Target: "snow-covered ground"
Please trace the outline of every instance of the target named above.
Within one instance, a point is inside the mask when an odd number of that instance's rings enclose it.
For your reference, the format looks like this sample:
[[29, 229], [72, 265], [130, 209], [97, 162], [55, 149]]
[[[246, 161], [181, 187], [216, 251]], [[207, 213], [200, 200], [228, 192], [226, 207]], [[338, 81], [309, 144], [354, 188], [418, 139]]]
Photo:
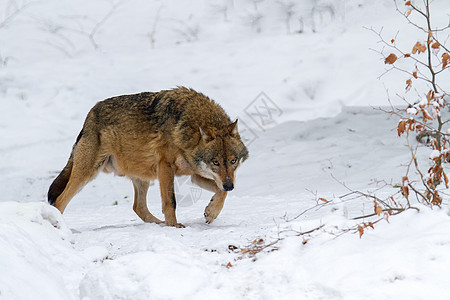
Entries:
[[[351, 219], [374, 210], [371, 199], [343, 197], [350, 189], [374, 192], [382, 198], [393, 191], [387, 188], [377, 191], [383, 181], [400, 183], [410, 156], [404, 140], [397, 137], [396, 127], [398, 120], [372, 107], [387, 105], [386, 89], [393, 95], [397, 86], [401, 92], [405, 76], [391, 72], [378, 80], [384, 69], [383, 61], [371, 48], [377, 48], [377, 37], [363, 27], [383, 28], [388, 37], [400, 31], [397, 40], [401, 43], [416, 34], [396, 12], [392, 1], [299, 1], [289, 10], [289, 1], [162, 1], [132, 0], [128, 1], [50, 0], [37, 1], [3, 0], [0, 6], [0, 299], [395, 299], [450, 299], [450, 220], [447, 198], [442, 209], [430, 209], [414, 201], [420, 212], [410, 210], [366, 229], [362, 238], [353, 230], [345, 234], [340, 233], [365, 221]], [[75, 196], [62, 217], [55, 208], [46, 204], [46, 193], [49, 185], [65, 164], [87, 112], [98, 101], [114, 95], [171, 88], [177, 85], [190, 86], [217, 100], [233, 118], [239, 116], [241, 132], [249, 145], [250, 157], [239, 170], [235, 190], [228, 195], [222, 214], [211, 224], [204, 224], [203, 211], [212, 194], [192, 186], [183, 178], [177, 179], [178, 218], [187, 228], [181, 229], [143, 223], [132, 211], [133, 188], [127, 179], [102, 174]], [[149, 187], [149, 209], [162, 219], [158, 184]], [[448, 22], [449, 7], [445, 0], [434, 1], [438, 21]], [[427, 164], [428, 152], [420, 146], [418, 156], [422, 164]], [[330, 200], [328, 205], [317, 203], [318, 196]], [[256, 113], [268, 107], [272, 115]], [[253, 255], [251, 250], [265, 246], [264, 250]], [[319, 228], [308, 235], [298, 234]]]

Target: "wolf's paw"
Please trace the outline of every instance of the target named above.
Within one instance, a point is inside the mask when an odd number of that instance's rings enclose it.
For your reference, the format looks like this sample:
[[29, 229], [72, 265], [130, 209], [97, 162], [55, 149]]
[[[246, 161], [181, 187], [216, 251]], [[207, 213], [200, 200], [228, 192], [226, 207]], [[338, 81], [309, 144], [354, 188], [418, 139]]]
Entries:
[[165, 222], [157, 218], [152, 215], [149, 216], [146, 216], [143, 221], [149, 223], [153, 223], [160, 224]]
[[182, 223], [172, 222], [167, 222], [166, 220], [165, 224], [168, 226], [179, 228], [185, 228], [185, 227]]
[[213, 209], [209, 206], [207, 206], [204, 213], [205, 218], [206, 222], [206, 223], [210, 224], [211, 222], [215, 220], [220, 212], [221, 211], [218, 211]]

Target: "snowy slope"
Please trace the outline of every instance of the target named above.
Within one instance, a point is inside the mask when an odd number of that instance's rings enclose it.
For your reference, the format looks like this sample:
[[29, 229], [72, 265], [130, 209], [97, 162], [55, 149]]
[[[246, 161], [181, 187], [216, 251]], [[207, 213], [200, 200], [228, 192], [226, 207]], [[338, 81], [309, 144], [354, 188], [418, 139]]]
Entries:
[[[375, 230], [367, 229], [361, 239], [353, 231], [337, 237], [339, 233], [360, 223], [350, 218], [373, 211], [372, 200], [337, 198], [349, 192], [342, 182], [352, 189], [375, 191], [380, 198], [392, 192], [388, 189], [377, 190], [383, 180], [399, 183], [409, 156], [404, 140], [396, 137], [397, 120], [371, 107], [386, 106], [386, 87], [392, 96], [405, 79], [402, 74], [391, 73], [378, 80], [385, 68], [379, 56], [368, 48], [377, 48], [377, 37], [363, 27], [383, 28], [389, 38], [400, 30], [399, 43], [416, 33], [398, 16], [391, 1], [297, 1], [289, 13], [289, 1], [158, 1], [132, 0], [119, 2], [78, 0], [4, 1], [0, 3], [0, 299], [412, 299], [450, 299], [450, 240], [447, 234], [450, 222], [447, 198], [443, 210], [431, 210], [414, 202], [420, 213], [410, 211], [375, 224]], [[187, 228], [181, 229], [143, 223], [132, 211], [133, 188], [128, 180], [103, 174], [84, 188], [71, 202], [63, 216], [45, 203], [48, 187], [65, 163], [88, 110], [98, 101], [114, 95], [171, 88], [177, 85], [190, 86], [217, 100], [233, 118], [239, 117], [241, 131], [249, 143], [250, 157], [239, 170], [235, 190], [230, 193], [220, 217], [209, 225], [204, 223], [203, 211], [212, 194], [190, 185], [186, 178], [177, 179], [178, 218]], [[162, 219], [159, 189], [156, 183], [148, 192], [149, 209]], [[448, 22], [448, 2], [434, 1], [438, 22]], [[260, 238], [263, 244], [276, 243], [254, 256], [239, 250], [253, 247]], [[266, 102], [270, 104], [274, 115], [257, 115], [254, 111]], [[428, 164], [428, 152], [419, 146], [418, 156], [421, 164]], [[318, 196], [331, 200], [331, 204], [315, 207]], [[296, 235], [323, 225], [320, 229], [304, 236]]]
[[[178, 217], [188, 228], [180, 229], [142, 223], [132, 211], [132, 186], [126, 179], [102, 175], [73, 199], [62, 219], [55, 209], [40, 203], [1, 202], [0, 219], [2, 231], [1, 264], [14, 271], [15, 276], [3, 272], [0, 288], [5, 298], [26, 299], [29, 290], [19, 288], [38, 277], [46, 283], [36, 283], [39, 299], [67, 299], [80, 297], [84, 299], [194, 299], [210, 297], [217, 299], [276, 299], [281, 298], [322, 299], [427, 299], [433, 293], [433, 299], [448, 299], [448, 274], [450, 242], [446, 229], [450, 224], [448, 210], [432, 210], [417, 204], [422, 213], [408, 212], [377, 224], [374, 230], [367, 230], [362, 239], [354, 232], [336, 238], [335, 234], [358, 223], [348, 219], [364, 210], [372, 211], [371, 201], [354, 200], [313, 210], [294, 220], [298, 214], [315, 205], [315, 196], [305, 189], [315, 190], [329, 199], [347, 192], [340, 184], [331, 178], [331, 174], [355, 188], [365, 188], [370, 178], [384, 178], [401, 173], [404, 168], [398, 163], [406, 158], [403, 143], [389, 131], [395, 121], [370, 108], [347, 110], [335, 118], [298, 123], [287, 123], [270, 130], [249, 147], [255, 157], [240, 169], [236, 190], [231, 193], [219, 218], [210, 225], [204, 223], [202, 212], [211, 195], [203, 190], [199, 198], [178, 207]], [[285, 239], [274, 245], [278, 250], [249, 257], [234, 248], [245, 248], [261, 237], [266, 244], [275, 241], [280, 237]], [[149, 207], [158, 217], [162, 217], [158, 187], [152, 186], [149, 192]], [[304, 245], [296, 232], [307, 231], [322, 225], [326, 226], [306, 236], [310, 240]], [[180, 185], [180, 193], [189, 193], [189, 186]], [[380, 125], [370, 130], [366, 127], [374, 123]], [[302, 151], [300, 156], [294, 150], [296, 145]], [[31, 184], [31, 192], [41, 190]], [[370, 142], [361, 148], [361, 140]]]

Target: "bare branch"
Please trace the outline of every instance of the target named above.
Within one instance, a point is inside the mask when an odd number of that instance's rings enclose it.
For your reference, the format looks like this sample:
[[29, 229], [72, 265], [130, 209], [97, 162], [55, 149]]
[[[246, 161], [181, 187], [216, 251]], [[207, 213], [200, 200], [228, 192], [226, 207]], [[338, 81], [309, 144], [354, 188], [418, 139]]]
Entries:
[[38, 1], [33, 1], [35, 2], [29, 2], [25, 3], [21, 6], [16, 8], [13, 12], [5, 17], [3, 21], [0, 22], [0, 29], [4, 28], [5, 27], [16, 17], [26, 9], [30, 6], [34, 4], [38, 3]]

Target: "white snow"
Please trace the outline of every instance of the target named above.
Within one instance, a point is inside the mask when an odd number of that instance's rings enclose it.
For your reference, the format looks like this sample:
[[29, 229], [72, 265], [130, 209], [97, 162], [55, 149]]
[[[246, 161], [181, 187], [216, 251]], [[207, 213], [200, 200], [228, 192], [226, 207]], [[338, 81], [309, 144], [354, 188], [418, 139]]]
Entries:
[[[279, 245], [280, 250], [260, 256], [255, 262], [248, 260], [239, 261], [229, 269], [200, 253], [193, 253], [184, 247], [174, 247], [173, 251], [148, 251], [127, 255], [116, 260], [106, 262], [99, 268], [88, 274], [81, 283], [81, 295], [88, 295], [94, 299], [128, 298], [139, 299], [200, 299], [204, 298], [225, 299], [291, 299], [425, 299], [445, 299], [450, 281], [446, 267], [450, 261], [447, 253], [450, 241], [445, 228], [449, 225], [449, 216], [443, 212], [430, 212], [426, 208], [418, 219], [415, 211], [391, 220], [391, 224], [385, 223], [379, 225], [364, 238], [360, 240], [352, 234], [333, 240], [333, 236], [325, 235], [317, 236], [302, 246], [300, 238], [288, 238]], [[333, 225], [333, 220], [327, 219], [329, 226]], [[434, 281], [436, 273], [443, 275]], [[338, 219], [337, 223], [346, 221]]]
[[430, 153], [430, 154], [429, 158], [433, 160], [433, 159], [438, 158], [441, 154], [442, 153], [438, 150], [432, 150]]
[[416, 115], [418, 112], [418, 110], [414, 107], [410, 107], [406, 109], [406, 113], [412, 115]]
[[61, 215], [55, 208], [43, 203], [0, 202], [0, 228], [1, 232], [0, 241], [0, 298], [7, 299], [75, 299], [73, 290], [77, 288], [76, 283], [82, 278], [83, 266], [88, 264], [74, 248], [70, 241], [72, 237], [70, 230], [63, 220]]
[[[387, 90], [394, 105], [405, 104], [395, 93], [404, 93], [406, 75], [392, 71], [377, 79], [386, 70], [382, 58], [369, 48], [378, 48], [377, 36], [363, 27], [381, 30], [388, 40], [398, 33], [396, 44], [407, 47], [417, 39], [417, 31], [398, 15], [391, 0], [373, 1], [248, 1], [214, 0], [182, 1], [134, 0], [117, 2], [93, 0], [0, 1], [0, 299], [369, 299], [450, 299], [450, 220], [447, 194], [441, 209], [425, 207], [411, 196], [409, 201], [421, 211], [410, 210], [365, 228], [362, 238], [355, 230], [343, 232], [371, 219], [353, 220], [357, 216], [374, 212], [373, 199], [346, 196], [351, 189], [371, 192], [382, 198], [398, 190], [382, 187], [386, 181], [400, 186], [411, 155], [404, 138], [397, 137], [398, 119], [374, 108], [389, 105]], [[178, 220], [187, 226], [183, 229], [143, 223], [132, 211], [133, 187], [127, 179], [102, 174], [89, 184], [72, 200], [63, 216], [45, 202], [48, 187], [64, 165], [89, 109], [98, 101], [115, 95], [172, 88], [177, 85], [190, 86], [218, 101], [233, 119], [239, 117], [239, 129], [249, 145], [250, 157], [239, 170], [235, 189], [229, 194], [222, 212], [211, 225], [204, 222], [203, 211], [212, 194], [191, 185], [187, 178], [177, 178]], [[148, 207], [157, 217], [162, 218], [158, 184], [153, 184], [148, 193]], [[448, 4], [446, 0], [433, 1], [436, 25], [448, 23]], [[426, 171], [430, 162], [430, 151], [419, 143], [416, 155], [419, 163]], [[421, 85], [413, 80], [413, 89], [407, 94], [412, 104], [425, 96], [414, 92]], [[246, 250], [274, 243], [253, 256]], [[416, 146], [414, 136], [410, 133], [409, 144]], [[416, 114], [417, 108], [410, 108], [407, 113]], [[410, 174], [409, 183], [418, 177]], [[448, 80], [450, 71], [442, 74]], [[298, 234], [318, 228], [308, 234]]]

